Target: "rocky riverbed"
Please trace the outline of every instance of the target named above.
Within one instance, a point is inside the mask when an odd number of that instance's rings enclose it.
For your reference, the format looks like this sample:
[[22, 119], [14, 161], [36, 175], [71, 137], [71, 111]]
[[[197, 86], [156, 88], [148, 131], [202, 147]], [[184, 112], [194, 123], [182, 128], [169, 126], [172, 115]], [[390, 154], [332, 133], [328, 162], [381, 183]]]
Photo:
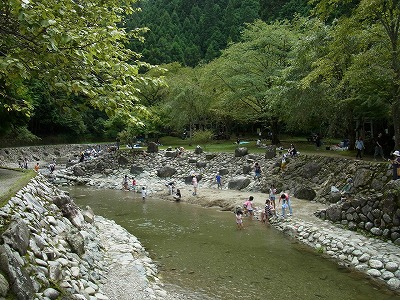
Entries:
[[[399, 294], [400, 289], [400, 252], [399, 246], [390, 241], [370, 235], [366, 232], [350, 231], [345, 224], [332, 222], [318, 218], [313, 214], [317, 211], [326, 210], [337, 195], [330, 195], [329, 186], [341, 186], [350, 176], [355, 180], [354, 196], [370, 197], [377, 192], [381, 193], [390, 181], [390, 170], [387, 165], [328, 158], [303, 158], [290, 161], [287, 168], [283, 173], [278, 166], [279, 159], [258, 155], [246, 154], [239, 156], [228, 154], [187, 153], [177, 158], [167, 152], [162, 151], [144, 156], [133, 152], [127, 152], [102, 155], [94, 159], [89, 159], [82, 163], [72, 163], [67, 167], [58, 165], [54, 174], [49, 174], [47, 169], [39, 170], [57, 185], [83, 184], [99, 188], [121, 189], [124, 175], [136, 178], [139, 187], [145, 186], [150, 194], [149, 202], [153, 194], [172, 201], [165, 184], [175, 180], [176, 187], [181, 189], [183, 196], [182, 201], [207, 206], [215, 206], [220, 209], [231, 210], [242, 204], [249, 195], [254, 195], [256, 208], [261, 209], [267, 196], [265, 192], [273, 181], [280, 191], [289, 191], [292, 196], [294, 215], [288, 219], [276, 218], [272, 221], [273, 226], [315, 249], [322, 254], [334, 259], [341, 265], [364, 273]], [[121, 289], [128, 286], [133, 294], [137, 290], [144, 291], [143, 297], [173, 297], [169, 299], [187, 299], [184, 294], [172, 294], [165, 291], [156, 276], [156, 270], [145, 257], [140, 264], [148, 267], [139, 267], [137, 272], [130, 271], [135, 265], [136, 257], [126, 254], [140, 252], [141, 247], [135, 250], [130, 249], [127, 244], [140, 244], [136, 239], [127, 233], [110, 235], [117, 236], [118, 240], [111, 240], [109, 234], [103, 242], [110, 241], [102, 246], [106, 251], [104, 262], [108, 266], [116, 264], [125, 268], [110, 268], [118, 271], [106, 273], [108, 285], [102, 286], [102, 293], [111, 299], [143, 299], [130, 297]], [[191, 173], [196, 173], [201, 181], [198, 196], [192, 196], [192, 188], [190, 184]], [[261, 182], [253, 179], [252, 166], [256, 161], [261, 164], [263, 170]], [[215, 176], [219, 172], [223, 176], [223, 190], [216, 190]], [[109, 232], [118, 226], [96, 216], [94, 224], [105, 222]], [[131, 284], [132, 280], [139, 283], [144, 282], [144, 286]], [[122, 271], [129, 265], [129, 273]], [[114, 249], [124, 249], [116, 254]], [[397, 222], [396, 213], [392, 222]], [[98, 232], [105, 232], [100, 227]]]

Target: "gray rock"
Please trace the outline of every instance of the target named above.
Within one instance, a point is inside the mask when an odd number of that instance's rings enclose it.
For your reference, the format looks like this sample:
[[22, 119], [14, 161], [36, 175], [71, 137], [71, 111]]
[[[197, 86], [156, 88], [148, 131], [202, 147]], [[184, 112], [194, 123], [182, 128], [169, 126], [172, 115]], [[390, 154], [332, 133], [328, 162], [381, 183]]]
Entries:
[[382, 269], [384, 267], [383, 263], [379, 260], [374, 259], [370, 259], [369, 262], [370, 267], [374, 269]]
[[221, 169], [219, 169], [218, 173], [222, 176], [229, 174], [229, 169], [225, 168]]
[[321, 166], [318, 163], [314, 162], [307, 162], [309, 163], [305, 164], [301, 171], [303, 177], [307, 178], [311, 178], [316, 176], [319, 172], [321, 170]]
[[0, 297], [4, 297], [6, 296], [8, 292], [10, 287], [8, 282], [6, 278], [0, 272]]
[[130, 174], [137, 175], [143, 173], [144, 169], [144, 168], [140, 166], [132, 165], [130, 169]]
[[147, 151], [149, 153], [157, 153], [159, 151], [158, 146], [155, 142], [150, 142], [149, 144], [148, 142]]
[[381, 272], [379, 270], [375, 269], [369, 269], [367, 272], [367, 274], [373, 277], [377, 277], [381, 276]]
[[372, 234], [379, 236], [381, 236], [383, 232], [382, 231], [380, 228], [374, 227], [372, 228], [370, 229], [372, 230], [370, 230]]
[[34, 299], [34, 295], [35, 291], [34, 286], [32, 280], [27, 271], [25, 267], [20, 263], [20, 259], [17, 259], [16, 255], [12, 251], [10, 247], [6, 244], [0, 246], [0, 270], [6, 274], [9, 279], [10, 284], [12, 292], [16, 295], [17, 299], [21, 299], [25, 300]]
[[72, 251], [80, 256], [81, 256], [85, 253], [84, 240], [83, 236], [78, 232], [79, 233], [75, 233], [71, 232], [67, 235], [66, 239], [72, 250]]
[[235, 149], [235, 157], [242, 157], [248, 154], [248, 149], [245, 147], [239, 147]]
[[390, 288], [394, 290], [396, 290], [400, 288], [400, 279], [396, 278], [392, 278], [388, 280], [387, 283], [389, 287]]
[[73, 172], [74, 176], [84, 176], [86, 173], [82, 167], [78, 165], [75, 165], [73, 168]]
[[177, 171], [175, 168], [167, 166], [166, 166], [158, 170], [157, 171], [157, 176], [163, 178], [170, 177], [174, 175]]
[[228, 187], [229, 189], [240, 190], [248, 186], [250, 183], [251, 182], [249, 178], [243, 177], [239, 177], [235, 178], [230, 181], [229, 180]]
[[295, 197], [300, 199], [311, 200], [309, 201], [314, 200], [315, 196], [316, 198], [316, 193], [311, 187], [307, 186], [302, 186], [298, 188], [297, 188], [294, 194]]
[[52, 288], [48, 288], [44, 290], [43, 293], [44, 296], [49, 298], [49, 299], [53, 300], [57, 299], [60, 294], [58, 291]]
[[201, 146], [196, 146], [195, 151], [194, 150], [195, 154], [200, 154], [204, 152]]
[[29, 244], [30, 232], [28, 226], [21, 219], [17, 219], [17, 220], [12, 222], [7, 230], [2, 235], [4, 242], [11, 246], [14, 250], [18, 251], [21, 256], [25, 255], [27, 251]]
[[271, 146], [266, 146], [265, 158], [267, 159], [271, 159], [275, 157], [276, 155], [276, 146], [274, 145], [269, 145]]

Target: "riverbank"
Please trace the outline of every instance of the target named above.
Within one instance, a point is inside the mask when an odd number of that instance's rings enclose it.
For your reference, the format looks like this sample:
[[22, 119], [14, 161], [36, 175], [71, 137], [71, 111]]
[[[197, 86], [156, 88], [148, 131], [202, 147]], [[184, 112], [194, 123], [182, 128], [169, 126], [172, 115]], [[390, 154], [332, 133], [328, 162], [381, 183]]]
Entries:
[[[361, 174], [360, 178], [355, 178], [360, 193], [371, 193], [371, 188], [364, 188], [370, 184], [369, 177], [375, 178], [372, 184], [374, 189], [381, 187], [387, 179], [385, 168], [375, 164], [373, 170], [374, 174], [359, 171], [371, 168], [364, 162], [359, 162], [333, 161], [332, 170], [320, 158], [309, 162], [300, 159], [295, 169], [295, 162], [288, 167], [294, 169], [286, 173], [277, 172], [276, 159], [268, 159], [261, 155], [246, 155], [242, 157], [235, 157], [231, 154], [211, 154], [195, 155], [189, 152], [177, 160], [162, 152], [144, 157], [126, 157], [122, 155], [107, 155], [67, 167], [58, 163], [55, 174], [49, 174], [48, 169], [44, 167], [39, 171], [57, 185], [82, 184], [105, 189], [121, 189], [123, 176], [135, 177], [140, 187], [145, 186], [149, 193], [147, 201], [158, 198], [174, 201], [165, 185], [169, 181], [173, 180], [182, 193], [182, 202], [225, 210], [232, 210], [243, 203], [251, 194], [254, 198], [254, 203], [260, 212], [268, 195], [264, 192], [272, 181], [279, 184], [280, 191], [295, 191], [306, 185], [317, 188], [317, 198], [328, 199], [326, 190], [333, 184], [354, 173]], [[344, 226], [316, 218], [314, 212], [326, 208], [328, 204], [307, 200], [300, 200], [292, 196], [293, 216], [287, 219], [278, 218], [272, 221], [273, 226], [315, 249], [315, 251], [334, 259], [341, 265], [361, 272], [373, 278], [398, 294], [400, 286], [399, 256], [400, 252], [399, 246], [349, 230]], [[107, 265], [112, 266], [105, 282], [108, 286], [109, 299], [146, 299], [131, 297], [139, 290], [145, 292], [148, 287], [131, 283], [146, 282], [147, 274], [132, 271], [124, 272], [124, 268], [134, 262], [125, 256], [128, 237], [123, 235], [122, 241], [114, 241], [104, 234], [104, 242], [110, 240], [111, 244], [103, 244], [110, 254]], [[151, 289], [153, 297], [176, 299], [189, 299], [184, 293], [170, 294], [163, 291], [161, 281], [157, 288]], [[198, 194], [193, 197], [189, 177], [194, 170], [201, 178]], [[258, 161], [263, 167], [263, 176], [260, 182], [254, 180], [251, 172], [254, 161]], [[218, 171], [223, 175], [223, 189], [216, 189], [215, 175]], [[340, 170], [348, 170], [349, 174], [343, 174]], [[113, 252], [116, 248], [122, 250], [117, 254]], [[242, 188], [237, 186], [244, 183], [247, 185]], [[133, 197], [141, 197], [131, 191]], [[328, 177], [323, 172], [331, 172]]]

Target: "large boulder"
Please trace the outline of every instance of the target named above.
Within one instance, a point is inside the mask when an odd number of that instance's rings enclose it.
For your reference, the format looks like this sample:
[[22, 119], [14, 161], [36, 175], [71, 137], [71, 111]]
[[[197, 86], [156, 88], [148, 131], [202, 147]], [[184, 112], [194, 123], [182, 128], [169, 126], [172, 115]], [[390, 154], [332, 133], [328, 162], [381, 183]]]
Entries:
[[235, 149], [235, 157], [242, 157], [248, 154], [248, 149], [245, 147], [239, 147]]
[[72, 251], [80, 256], [82, 256], [85, 252], [84, 243], [84, 239], [81, 233], [80, 232], [76, 233], [71, 232], [67, 235], [66, 239], [71, 248]]
[[157, 171], [157, 176], [163, 178], [170, 177], [174, 175], [177, 171], [175, 168], [167, 166], [166, 166], [158, 170]]
[[302, 170], [302, 176], [306, 178], [311, 178], [317, 175], [321, 169], [321, 167], [318, 163], [312, 162], [308, 162], [310, 163], [306, 163], [301, 170]]
[[242, 176], [234, 178], [230, 182], [229, 180], [228, 187], [229, 189], [240, 190], [248, 186], [250, 183], [251, 182], [250, 179]]
[[332, 221], [333, 222], [337, 222], [341, 220], [341, 207], [337, 205], [332, 205], [326, 209], [326, 217], [327, 219]]
[[118, 158], [118, 164], [123, 165], [125, 165], [129, 163], [129, 159], [126, 157], [122, 155], [121, 154]]
[[275, 145], [270, 145], [272, 146], [268, 146], [266, 147], [265, 158], [267, 159], [271, 159], [275, 157], [276, 155], [276, 149]]
[[245, 173], [245, 175], [250, 173], [252, 171], [253, 167], [250, 165], [244, 165], [242, 171], [244, 175]]
[[222, 176], [229, 174], [229, 169], [225, 168], [221, 168], [223, 169], [219, 169], [218, 173]]
[[80, 167], [82, 166], [77, 165], [75, 167], [74, 165], [73, 172], [74, 176], [84, 176], [86, 173], [84, 169], [85, 168]]
[[177, 156], [177, 152], [175, 151], [165, 151], [165, 157], [171, 157], [173, 158]]
[[154, 142], [150, 142], [147, 147], [147, 152], [150, 153], [157, 153], [158, 151], [158, 145]]
[[200, 154], [204, 152], [201, 146], [196, 146], [195, 151], [194, 150], [195, 154]]
[[371, 179], [372, 173], [369, 169], [363, 168], [359, 168], [355, 174], [354, 179], [354, 186], [355, 188], [368, 185]]
[[84, 218], [79, 208], [72, 200], [69, 196], [65, 195], [61, 195], [54, 198], [53, 202], [62, 212], [64, 217], [66, 217], [75, 227], [80, 228], [81, 228], [84, 222]]
[[316, 198], [316, 192], [310, 187], [306, 186], [302, 186], [295, 190], [294, 196], [299, 199], [310, 200], [314, 200], [315, 196]]
[[137, 166], [132, 165], [130, 169], [130, 174], [132, 174], [136, 175], [140, 174], [144, 171], [143, 167]]
[[21, 219], [17, 219], [17, 220], [11, 223], [7, 230], [3, 233], [2, 237], [5, 243], [11, 246], [15, 250], [22, 256], [26, 254], [29, 244], [30, 232], [28, 226]]
[[0, 272], [0, 297], [5, 297], [7, 294], [10, 287], [8, 282], [6, 278]]
[[35, 292], [34, 285], [31, 278], [28, 273], [25, 266], [21, 265], [22, 260], [17, 252], [13, 252], [10, 247], [6, 244], [0, 246], [0, 270], [8, 277], [12, 292], [13, 292], [17, 299], [27, 300], [34, 299]]

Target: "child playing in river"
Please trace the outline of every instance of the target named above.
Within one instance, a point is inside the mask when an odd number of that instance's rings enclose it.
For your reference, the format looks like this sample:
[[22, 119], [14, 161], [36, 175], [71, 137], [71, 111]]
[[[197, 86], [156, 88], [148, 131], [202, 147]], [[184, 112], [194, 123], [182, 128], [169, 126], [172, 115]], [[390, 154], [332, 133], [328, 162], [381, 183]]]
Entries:
[[242, 228], [243, 230], [243, 221], [242, 217], [243, 213], [239, 208], [236, 212], [236, 219], [237, 229], [241, 230]]
[[142, 194], [142, 198], [144, 201], [147, 195], [147, 192], [145, 188], [146, 187], [142, 187], [141, 194]]

